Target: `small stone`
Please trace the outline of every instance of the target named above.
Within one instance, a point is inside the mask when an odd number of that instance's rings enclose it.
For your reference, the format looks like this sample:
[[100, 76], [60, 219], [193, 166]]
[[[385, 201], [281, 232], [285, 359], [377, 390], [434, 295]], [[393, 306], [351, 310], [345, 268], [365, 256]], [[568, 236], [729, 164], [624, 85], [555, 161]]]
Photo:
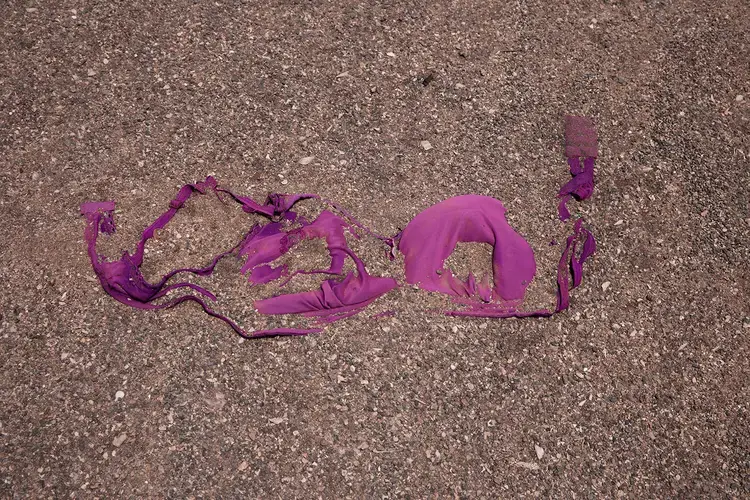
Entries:
[[239, 464], [238, 469], [239, 471], [243, 471], [247, 469], [249, 465], [247, 461], [243, 461]]
[[420, 141], [420, 146], [426, 151], [428, 151], [432, 149], [432, 146], [430, 142], [426, 140], [422, 140], [424, 141]]
[[387, 55], [389, 57], [395, 58], [396, 56], [397, 55], [393, 52], [387, 52], [386, 56]]
[[274, 418], [270, 418], [269, 421], [271, 423], [274, 425], [278, 425], [284, 422], [285, 421], [285, 417], [276, 417]]
[[537, 458], [541, 460], [543, 457], [545, 452], [543, 448], [537, 445], [535, 445], [535, 450], [537, 457]]
[[26, 12], [31, 13], [37, 12], [38, 10], [37, 8], [31, 7], [30, 8], [26, 8]]
[[220, 392], [216, 392], [214, 397], [206, 397], [204, 400], [208, 407], [214, 410], [221, 410], [225, 406], [226, 402], [226, 396]]
[[391, 331], [391, 328], [388, 326], [383, 326], [382, 329], [383, 332], [387, 333]]
[[282, 179], [281, 182], [282, 185], [286, 185], [288, 184], [288, 180], [286, 179]]
[[515, 464], [516, 466], [530, 470], [536, 471], [540, 469], [539, 465], [535, 463], [533, 463], [517, 461]]
[[606, 292], [611, 285], [612, 284], [608, 281], [607, 281], [603, 283], [602, 284], [602, 290]]
[[127, 438], [127, 434], [126, 433], [122, 433], [113, 439], [112, 443], [114, 447], [119, 447], [125, 442]]
[[744, 96], [742, 94], [738, 94], [735, 99], [738, 102], [740, 102], [744, 100]]
[[88, 68], [87, 75], [90, 77], [92, 77], [96, 75], [98, 73], [92, 68], [90, 68], [89, 70]]
[[299, 160], [299, 163], [302, 165], [307, 165], [311, 163], [315, 158], [314, 156], [307, 156], [309, 157], [304, 157]]
[[118, 390], [115, 394], [115, 401], [117, 401], [124, 398], [125, 394], [122, 390]]

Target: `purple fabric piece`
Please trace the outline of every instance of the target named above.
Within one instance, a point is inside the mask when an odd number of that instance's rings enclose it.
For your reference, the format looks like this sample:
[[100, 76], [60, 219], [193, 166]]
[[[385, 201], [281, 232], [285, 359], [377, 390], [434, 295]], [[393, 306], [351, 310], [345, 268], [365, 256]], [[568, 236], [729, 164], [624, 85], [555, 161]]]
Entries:
[[[472, 307], [472, 311], [453, 311], [453, 315], [468, 315], [517, 316], [523, 314], [514, 308], [522, 302], [526, 289], [537, 271], [533, 251], [525, 239], [510, 227], [505, 218], [505, 208], [499, 200], [490, 197], [474, 195], [466, 195], [452, 198], [432, 206], [419, 214], [407, 225], [402, 234], [398, 246], [399, 251], [404, 254], [405, 273], [407, 282], [426, 290], [444, 293], [459, 298], [474, 299], [460, 301]], [[488, 273], [478, 282], [471, 273], [466, 281], [458, 280], [444, 264], [459, 242], [489, 243], [493, 248], [492, 283]]]
[[[406, 281], [426, 290], [448, 294], [463, 309], [445, 312], [450, 316], [507, 317], [547, 317], [570, 307], [570, 290], [581, 285], [584, 262], [597, 250], [594, 238], [581, 219], [577, 220], [562, 252], [557, 271], [557, 304], [554, 312], [547, 309], [524, 311], [520, 309], [527, 288], [536, 272], [533, 249], [505, 220], [505, 208], [500, 201], [486, 196], [466, 195], [449, 199], [428, 208], [416, 216], [402, 232], [392, 237], [382, 236], [372, 231], [339, 206], [314, 194], [271, 194], [263, 204], [220, 187], [211, 176], [204, 181], [183, 186], [167, 210], [145, 230], [132, 255], [126, 251], [119, 260], [108, 261], [95, 252], [98, 233], [111, 234], [115, 232], [114, 201], [83, 203], [80, 210], [87, 222], [85, 236], [92, 265], [105, 291], [119, 302], [141, 309], [164, 309], [189, 301], [196, 302], [206, 313], [227, 323], [240, 335], [251, 338], [321, 332], [321, 328], [279, 328], [248, 333], [230, 318], [214, 311], [207, 303], [217, 300], [211, 292], [200, 286], [186, 281], [168, 284], [171, 279], [185, 273], [208, 277], [222, 258], [232, 255], [245, 259], [241, 271], [252, 285], [260, 285], [284, 278], [282, 286], [299, 274], [321, 274], [327, 276], [318, 290], [276, 296], [255, 301], [255, 307], [261, 314], [298, 314], [311, 318], [319, 325], [340, 320], [360, 312], [380, 296], [400, 285], [392, 278], [372, 276], [366, 271], [365, 265], [348, 246], [346, 233], [358, 239], [357, 229], [380, 240], [389, 248], [388, 257], [394, 260], [396, 248], [404, 254]], [[241, 205], [245, 212], [265, 216], [269, 222], [254, 225], [237, 245], [213, 258], [206, 267], [173, 270], [155, 283], [147, 282], [140, 271], [147, 241], [168, 224], [191, 196], [210, 192], [219, 197], [225, 195]], [[597, 155], [596, 132], [590, 119], [566, 116], [566, 153], [573, 178], [560, 189], [559, 215], [563, 221], [571, 217], [565, 203], [572, 197], [582, 201], [593, 193], [594, 160]], [[493, 246], [492, 274], [486, 273], [479, 280], [471, 273], [465, 281], [457, 279], [444, 264], [459, 242], [487, 243]], [[327, 269], [290, 271], [285, 264], [274, 266], [274, 262], [300, 242], [317, 238], [325, 240], [330, 259]], [[290, 210], [298, 201], [317, 198], [344, 216], [325, 210], [311, 223]], [[357, 271], [342, 275], [347, 256], [354, 262]], [[193, 292], [168, 299], [167, 295], [178, 289], [189, 289]], [[392, 315], [392, 310], [372, 317]]]
[[[505, 208], [499, 200], [482, 196], [469, 195], [456, 197], [434, 205], [422, 212], [410, 222], [404, 230], [398, 247], [405, 257], [405, 271], [407, 282], [423, 289], [452, 295], [455, 302], [469, 307], [463, 310], [447, 311], [448, 315], [504, 318], [513, 317], [547, 317], [553, 315], [552, 311], [545, 309], [530, 311], [518, 310], [526, 290], [535, 274], [536, 268], [533, 251], [526, 241], [509, 226], [505, 218]], [[593, 236], [583, 225], [583, 219], [577, 219], [573, 234], [569, 236], [558, 267], [557, 313], [569, 307], [569, 291], [581, 284], [583, 262], [593, 254], [596, 248]], [[486, 243], [493, 246], [493, 287], [487, 274], [479, 284], [471, 273], [466, 281], [459, 280], [444, 265], [445, 260], [452, 254], [458, 242], [473, 242]], [[582, 244], [580, 255], [575, 250]], [[572, 273], [572, 286], [569, 280]]]
[[[596, 243], [592, 233], [587, 229], [583, 227], [583, 219], [578, 219], [575, 224], [573, 233], [567, 238], [565, 247], [558, 265], [558, 272], [557, 281], [558, 285], [557, 298], [557, 306], [555, 312], [563, 311], [569, 307], [570, 299], [570, 290], [576, 288], [581, 284], [583, 264], [596, 250]], [[579, 256], [576, 254], [577, 248], [582, 241], [582, 249]], [[573, 279], [572, 287], [570, 281], [571, 274]]]
[[559, 218], [564, 221], [570, 219], [570, 213], [567, 208], [566, 203], [573, 197], [580, 201], [588, 198], [593, 194], [594, 184], [594, 158], [585, 158], [582, 167], [579, 158], [569, 158], [568, 163], [570, 168], [570, 172], [573, 178], [560, 188], [558, 196], [562, 198], [558, 206]]
[[[357, 268], [357, 273], [349, 272], [341, 281], [333, 278], [323, 282], [320, 290], [284, 295], [256, 301], [255, 305], [259, 312], [266, 314], [284, 314], [297, 313], [328, 316], [354, 309], [362, 309], [381, 295], [397, 287], [397, 282], [391, 278], [374, 277], [368, 274], [363, 261], [357, 257], [347, 244], [344, 228], [349, 226], [344, 220], [328, 211], [323, 211], [313, 223], [283, 235], [278, 245], [271, 245], [275, 255], [279, 256], [286, 252], [290, 241], [296, 242], [312, 238], [325, 238], [332, 264], [327, 269], [310, 271], [305, 271], [306, 274], [329, 274], [338, 275], [342, 273], [346, 256], [353, 260]], [[250, 264], [252, 258], [248, 258], [243, 270]], [[249, 246], [256, 247], [255, 243], [251, 241]]]
[[[567, 208], [567, 202], [573, 197], [580, 201], [588, 198], [593, 194], [594, 184], [594, 168], [595, 160], [598, 155], [597, 135], [594, 123], [590, 118], [571, 116], [565, 116], [565, 154], [568, 159], [569, 170], [573, 178], [560, 188], [558, 195], [561, 199], [557, 209], [560, 219], [564, 221], [570, 219], [570, 213]], [[580, 158], [584, 158], [582, 166]]]
[[336, 274], [342, 271], [345, 256], [350, 256], [357, 266], [357, 274], [350, 273], [340, 281], [328, 280], [323, 283], [320, 290], [298, 294], [288, 294], [259, 301], [255, 304], [259, 311], [269, 314], [283, 314], [302, 313], [321, 316], [324, 320], [335, 321], [339, 313], [360, 310], [384, 293], [398, 286], [392, 278], [373, 277], [366, 272], [365, 264], [347, 247], [343, 229], [350, 224], [329, 212], [324, 212], [311, 225], [302, 221], [303, 228], [287, 231], [279, 221], [253, 227], [237, 246], [216, 256], [207, 267], [196, 269], [177, 269], [163, 276], [158, 283], [149, 283], [140, 272], [146, 243], [159, 229], [163, 229], [192, 194], [205, 194], [209, 191], [227, 194], [242, 205], [246, 212], [264, 215], [274, 220], [295, 220], [294, 215], [289, 216], [289, 209], [298, 201], [315, 195], [270, 195], [265, 204], [261, 205], [249, 198], [238, 196], [218, 186], [213, 178], [209, 177], [203, 182], [184, 186], [170, 204], [170, 208], [145, 230], [133, 255], [126, 251], [118, 261], [107, 261], [96, 252], [96, 243], [100, 231], [110, 235], [115, 229], [113, 215], [115, 202], [89, 202], [81, 205], [81, 212], [87, 221], [85, 236], [92, 265], [105, 291], [120, 302], [140, 309], [160, 309], [172, 307], [187, 300], [198, 303], [206, 313], [225, 321], [240, 335], [251, 338], [282, 335], [301, 335], [323, 331], [319, 328], [303, 329], [281, 328], [247, 333], [232, 320], [210, 308], [205, 299], [197, 295], [183, 295], [161, 303], [153, 303], [175, 289], [187, 288], [212, 301], [217, 300], [212, 293], [200, 286], [187, 282], [166, 285], [169, 280], [181, 273], [191, 273], [202, 276], [211, 275], [220, 259], [234, 253], [247, 257], [242, 273], [249, 272], [249, 280], [255, 283], [264, 283], [280, 277], [286, 270], [284, 266], [273, 268], [268, 264], [288, 251], [292, 246], [306, 238], [326, 238], [332, 261], [330, 269], [315, 272]]

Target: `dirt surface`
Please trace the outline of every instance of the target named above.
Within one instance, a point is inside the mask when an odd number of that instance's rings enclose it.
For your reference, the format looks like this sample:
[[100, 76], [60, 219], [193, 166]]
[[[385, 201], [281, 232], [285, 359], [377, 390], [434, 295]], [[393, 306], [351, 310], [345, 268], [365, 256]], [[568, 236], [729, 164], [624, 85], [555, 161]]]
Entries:
[[[750, 146], [749, 107], [750, 8], [745, 1], [457, 2], [213, 2], [5, 1], [0, 4], [0, 306], [0, 497], [456, 497], [747, 497], [750, 493], [749, 350], [750, 342]], [[479, 193], [503, 199], [511, 223], [534, 247], [539, 264], [534, 305], [552, 306], [557, 248], [548, 245], [571, 230], [556, 219], [556, 190], [568, 177], [561, 149], [565, 113], [591, 115], [598, 124], [601, 147], [594, 198], [570, 206], [587, 220], [600, 245], [569, 311], [549, 319], [497, 320], [447, 318], [428, 310], [433, 298], [407, 287], [394, 291], [360, 315], [307, 338], [245, 341], [191, 304], [168, 311], [145, 312], [124, 307], [102, 292], [85, 254], [78, 205], [85, 200], [117, 199], [119, 234], [102, 247], [111, 255], [134, 244], [140, 230], [165, 208], [179, 185], [212, 175], [238, 192], [261, 198], [269, 191], [314, 192], [337, 201], [381, 234], [393, 234], [419, 211], [454, 194]], [[174, 223], [182, 238], [156, 241], [146, 270], [153, 276], [179, 262], [200, 263], [240, 235], [249, 219], [236, 211], [199, 199]], [[243, 283], [230, 262], [211, 283], [237, 291]], [[237, 295], [228, 307], [250, 328], [260, 321]], [[361, 242], [377, 255], [377, 242]], [[392, 308], [397, 315], [370, 318]]]

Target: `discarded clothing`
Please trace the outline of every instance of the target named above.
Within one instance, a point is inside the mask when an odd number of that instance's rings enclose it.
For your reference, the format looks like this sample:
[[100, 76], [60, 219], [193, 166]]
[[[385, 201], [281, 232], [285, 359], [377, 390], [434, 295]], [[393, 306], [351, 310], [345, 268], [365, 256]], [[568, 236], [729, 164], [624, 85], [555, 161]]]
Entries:
[[[85, 236], [92, 265], [105, 291], [119, 302], [141, 309], [164, 309], [189, 301], [197, 302], [207, 314], [225, 321], [240, 335], [251, 338], [284, 335], [301, 335], [320, 332], [321, 328], [279, 328], [247, 332], [227, 316], [217, 312], [208, 305], [217, 299], [211, 292], [200, 286], [186, 281], [168, 284], [175, 276], [187, 274], [210, 276], [220, 260], [230, 255], [245, 259], [241, 270], [251, 284], [262, 284], [283, 278], [288, 281], [298, 274], [320, 274], [332, 277], [323, 281], [318, 290], [280, 295], [255, 301], [254, 306], [260, 314], [297, 314], [315, 318], [318, 324], [336, 321], [360, 312], [379, 297], [399, 286], [394, 278], [369, 275], [363, 262], [347, 244], [346, 231], [356, 236], [358, 229], [377, 238], [389, 247], [391, 259], [396, 249], [404, 255], [406, 281], [429, 291], [447, 294], [465, 308], [445, 313], [456, 316], [508, 317], [552, 316], [551, 310], [524, 311], [520, 309], [526, 290], [537, 272], [534, 254], [528, 243], [510, 227], [505, 218], [505, 208], [500, 201], [490, 197], [474, 195], [459, 196], [439, 203], [418, 214], [398, 236], [388, 237], [377, 235], [335, 204], [321, 199], [340, 215], [326, 209], [311, 223], [291, 210], [301, 200], [321, 198], [313, 194], [271, 194], [263, 205], [219, 186], [212, 176], [204, 181], [182, 187], [168, 209], [145, 230], [133, 254], [126, 251], [118, 261], [108, 261], [96, 252], [96, 242], [100, 233], [111, 234], [115, 231], [114, 202], [89, 202], [81, 205], [81, 212], [87, 221]], [[245, 212], [264, 216], [268, 222], [254, 225], [236, 246], [214, 257], [207, 267], [177, 269], [165, 275], [156, 283], [148, 283], [140, 271], [147, 241], [167, 225], [190, 197], [209, 193], [230, 198], [241, 205]], [[572, 196], [587, 199], [593, 191], [593, 161], [596, 156], [596, 135], [591, 120], [576, 117], [566, 117], [566, 152], [573, 177], [561, 190], [560, 216], [564, 220], [570, 216], [564, 203]], [[556, 312], [569, 308], [569, 290], [581, 284], [583, 264], [596, 250], [594, 237], [578, 218], [562, 252], [558, 267]], [[493, 245], [492, 278], [488, 273], [478, 279], [470, 274], [466, 281], [458, 280], [444, 264], [459, 242], [478, 242]], [[331, 263], [327, 268], [309, 271], [291, 270], [284, 264], [274, 266], [274, 262], [303, 240], [317, 238], [325, 240]], [[354, 262], [357, 271], [342, 275], [347, 256]], [[189, 293], [170, 299], [166, 296], [177, 289], [190, 289]], [[584, 157], [584, 167], [580, 168], [579, 155]]]

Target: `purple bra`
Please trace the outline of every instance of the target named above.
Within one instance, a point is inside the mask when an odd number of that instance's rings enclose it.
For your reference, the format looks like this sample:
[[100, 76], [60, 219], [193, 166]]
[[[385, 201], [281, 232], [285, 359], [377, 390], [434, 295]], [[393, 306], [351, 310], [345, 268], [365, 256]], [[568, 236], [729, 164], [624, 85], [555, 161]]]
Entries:
[[[291, 210], [301, 200], [321, 198], [313, 194], [271, 194], [263, 204], [220, 187], [212, 176], [204, 181], [183, 186], [167, 210], [144, 231], [134, 253], [124, 252], [120, 260], [108, 261], [96, 252], [96, 242], [100, 233], [113, 234], [115, 201], [83, 203], [80, 210], [87, 222], [85, 236], [92, 265], [105, 291], [119, 302], [141, 309], [165, 309], [186, 301], [196, 301], [207, 314], [223, 320], [242, 336], [252, 338], [285, 335], [302, 335], [323, 331], [320, 327], [307, 329], [281, 328], [247, 332], [228, 317], [213, 310], [209, 304], [218, 300], [210, 291], [194, 283], [169, 281], [181, 273], [210, 276], [220, 260], [231, 255], [244, 260], [241, 271], [252, 285], [283, 279], [288, 281], [298, 274], [322, 274], [335, 277], [324, 280], [318, 290], [280, 295], [255, 301], [255, 309], [262, 314], [297, 314], [311, 318], [318, 326], [357, 314], [382, 295], [400, 286], [394, 278], [369, 275], [364, 262], [347, 245], [346, 232], [357, 236], [361, 231], [379, 239], [388, 248], [391, 260], [398, 251], [404, 256], [406, 282], [428, 291], [446, 294], [452, 297], [458, 308], [445, 313], [453, 316], [510, 317], [548, 317], [569, 307], [569, 289], [581, 285], [583, 262], [596, 251], [595, 239], [579, 217], [563, 248], [557, 271], [557, 304], [554, 310], [545, 309], [529, 311], [521, 309], [526, 290], [537, 272], [534, 253], [527, 241], [511, 228], [505, 218], [505, 208], [499, 200], [487, 196], [465, 195], [448, 199], [424, 210], [411, 220], [404, 230], [392, 237], [378, 236], [333, 202], [321, 200], [330, 207], [311, 222]], [[207, 267], [172, 270], [155, 283], [147, 282], [141, 272], [146, 242], [160, 229], [165, 227], [191, 196], [210, 194], [239, 203], [245, 212], [262, 215], [267, 222], [254, 225], [234, 247], [214, 257]], [[571, 217], [565, 205], [571, 197], [582, 200], [593, 194], [594, 161], [597, 156], [597, 137], [593, 122], [589, 118], [566, 116], [565, 121], [566, 154], [572, 177], [560, 190], [559, 217], [564, 221]], [[492, 277], [485, 275], [479, 280], [470, 273], [466, 280], [459, 280], [444, 264], [459, 242], [485, 243], [492, 246]], [[328, 268], [309, 271], [290, 270], [286, 264], [278, 263], [279, 258], [302, 240], [324, 239], [331, 260]], [[355, 263], [356, 272], [343, 273], [347, 256]]]

